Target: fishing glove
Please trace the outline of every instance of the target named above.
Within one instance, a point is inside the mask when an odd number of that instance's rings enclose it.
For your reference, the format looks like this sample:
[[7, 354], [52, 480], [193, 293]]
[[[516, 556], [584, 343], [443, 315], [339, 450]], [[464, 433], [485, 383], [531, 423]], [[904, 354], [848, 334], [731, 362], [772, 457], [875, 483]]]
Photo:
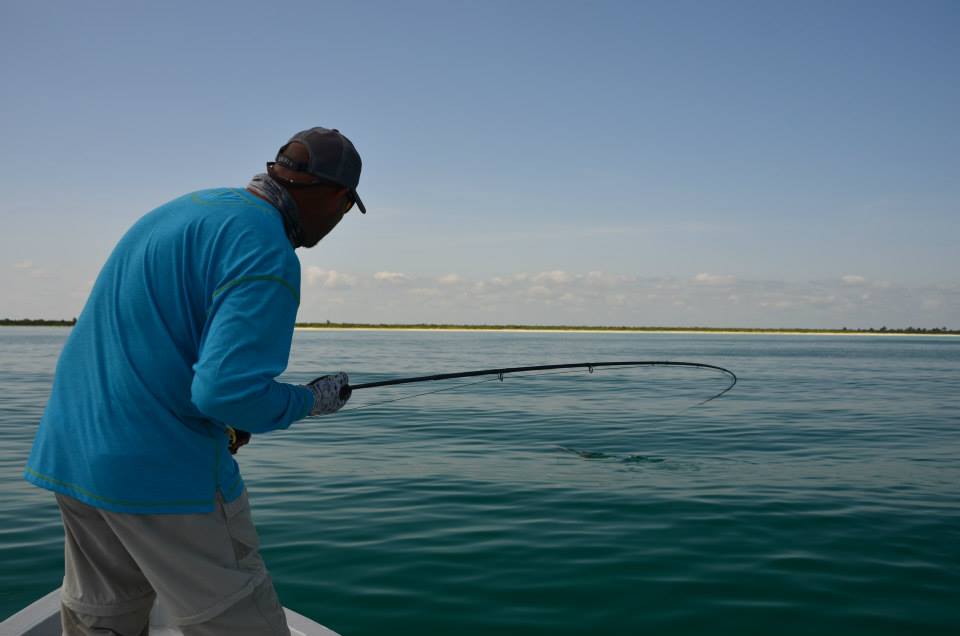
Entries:
[[345, 405], [351, 395], [348, 374], [341, 372], [331, 375], [323, 376], [306, 385], [306, 388], [310, 389], [314, 395], [314, 404], [309, 415], [321, 415], [334, 413]]

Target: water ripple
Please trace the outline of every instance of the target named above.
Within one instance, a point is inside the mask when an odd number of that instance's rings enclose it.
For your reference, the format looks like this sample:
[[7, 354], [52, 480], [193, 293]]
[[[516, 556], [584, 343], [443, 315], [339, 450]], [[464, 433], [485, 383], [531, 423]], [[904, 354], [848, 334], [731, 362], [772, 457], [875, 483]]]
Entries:
[[[629, 374], [566, 375], [487, 383], [297, 423], [286, 431], [256, 437], [239, 455], [267, 560], [284, 603], [346, 634], [503, 633], [541, 634], [626, 633], [848, 634], [957, 633], [960, 568], [960, 351], [957, 340], [610, 334], [297, 333], [287, 380], [303, 381], [343, 366], [355, 382], [406, 375], [595, 358], [687, 359], [730, 366], [742, 379], [733, 393], [703, 407], [690, 408], [721, 380], [708, 375], [645, 369]], [[52, 497], [19, 478], [66, 330], [0, 329], [0, 611], [10, 613], [58, 584], [62, 571], [62, 531]], [[405, 395], [396, 390], [356, 395], [354, 405]]]

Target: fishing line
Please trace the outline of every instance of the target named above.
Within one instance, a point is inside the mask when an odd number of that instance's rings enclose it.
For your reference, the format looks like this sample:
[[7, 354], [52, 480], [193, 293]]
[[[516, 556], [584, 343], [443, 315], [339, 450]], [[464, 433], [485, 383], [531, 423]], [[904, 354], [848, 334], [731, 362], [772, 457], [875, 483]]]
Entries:
[[[477, 381], [457, 384], [452, 386], [387, 400], [380, 401], [364, 404], [359, 406], [342, 409], [340, 412], [351, 411], [413, 398], [443, 392], [450, 391], [483, 383], [487, 383], [495, 381], [499, 379], [502, 383], [503, 378], [496, 377], [492, 377]], [[552, 375], [579, 373], [580, 369], [572, 369], [570, 370], [557, 371], [517, 376], [512, 378], [517, 380]], [[622, 367], [625, 368], [636, 368], [634, 367]]]
[[586, 369], [591, 374], [598, 369], [613, 367], [623, 369], [645, 367], [666, 366], [707, 369], [721, 372], [729, 376], [731, 383], [721, 391], [697, 404], [703, 405], [724, 395], [736, 385], [737, 377], [733, 372], [720, 366], [702, 363], [675, 361], [603, 361], [592, 362], [514, 367], [427, 375], [357, 384], [344, 387], [344, 391], [354, 391], [362, 389], [392, 386], [414, 383], [455, 379], [469, 377], [490, 376], [494, 377], [403, 397], [371, 403], [345, 410], [356, 410], [376, 405], [399, 401], [430, 394], [453, 390], [498, 379], [503, 382], [505, 375], [535, 371], [551, 371], [552, 373], [531, 374], [517, 377], [517, 379], [564, 373], [572, 373], [580, 369]]
[[[700, 402], [694, 404], [686, 408], [691, 408], [695, 406], [699, 406], [720, 397], [727, 392], [731, 390], [737, 381], [737, 376], [732, 372], [721, 367], [695, 363], [677, 363], [657, 362], [655, 363], [641, 363], [625, 366], [617, 366], [616, 370], [641, 368], [651, 366], [662, 366], [666, 365], [670, 366], [679, 365], [685, 366], [694, 365], [693, 368], [704, 368], [708, 370], [721, 370], [731, 376], [732, 382], [722, 391]], [[529, 378], [563, 374], [577, 373], [580, 369], [571, 369], [571, 370], [540, 373], [533, 373], [526, 375], [520, 375], [511, 379], [521, 380]], [[607, 370], [608, 369], [591, 369], [588, 373], [592, 373]]]
[[454, 390], [461, 388], [494, 381], [498, 378], [486, 378], [481, 380], [465, 383], [463, 383], [448, 387], [387, 400], [369, 403], [354, 407], [344, 408], [339, 412], [344, 412], [363, 409], [369, 407], [381, 405], [431, 394]]

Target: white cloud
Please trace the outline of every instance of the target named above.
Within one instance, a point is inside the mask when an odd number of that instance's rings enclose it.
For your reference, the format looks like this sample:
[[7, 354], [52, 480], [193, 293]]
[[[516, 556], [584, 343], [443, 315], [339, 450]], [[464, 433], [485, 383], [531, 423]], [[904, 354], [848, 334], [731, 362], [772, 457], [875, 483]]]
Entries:
[[541, 283], [563, 284], [571, 282], [573, 280], [573, 276], [566, 272], [558, 270], [537, 273], [532, 279], [535, 283]]
[[[600, 271], [576, 272], [553, 270], [481, 276], [454, 274], [413, 275], [386, 271], [367, 276], [313, 267], [305, 268], [304, 277], [315, 289], [337, 287], [343, 302], [335, 306], [338, 318], [343, 320], [401, 322], [503, 323], [668, 325], [826, 327], [924, 324], [953, 326], [960, 317], [960, 284], [935, 286], [882, 285], [864, 276], [864, 284], [851, 284], [839, 273], [824, 279], [805, 281], [739, 279], [733, 275], [705, 272], [687, 278], [649, 277]], [[313, 305], [307, 290], [300, 320], [323, 319], [326, 306], [332, 302], [323, 294], [311, 294], [324, 300]], [[602, 308], [592, 315], [584, 314], [592, 308]]]
[[522, 273], [516, 273], [504, 276], [495, 276], [489, 280], [489, 284], [501, 287], [509, 287], [516, 283], [525, 281], [531, 278], [529, 274], [521, 272]]
[[736, 277], [731, 275], [723, 275], [707, 273], [699, 273], [693, 278], [693, 282], [710, 285], [729, 285], [736, 282]]
[[410, 280], [409, 276], [403, 273], [397, 272], [381, 271], [374, 274], [374, 279], [378, 281], [395, 283]]
[[866, 283], [866, 279], [864, 276], [848, 274], [841, 277], [841, 279], [845, 284], [852, 285], [860, 285]]
[[589, 286], [606, 288], [610, 288], [622, 284], [629, 282], [631, 279], [627, 276], [611, 274], [606, 272], [598, 271], [589, 271], [583, 278], [584, 282]]
[[32, 278], [44, 278], [44, 279], [53, 277], [53, 274], [42, 268], [36, 266], [32, 260], [22, 260], [13, 264], [13, 269], [18, 270], [21, 274], [26, 275]]
[[356, 284], [357, 280], [355, 276], [333, 270], [328, 270], [314, 266], [307, 267], [307, 283], [311, 286], [318, 285], [324, 288], [347, 288], [352, 287]]

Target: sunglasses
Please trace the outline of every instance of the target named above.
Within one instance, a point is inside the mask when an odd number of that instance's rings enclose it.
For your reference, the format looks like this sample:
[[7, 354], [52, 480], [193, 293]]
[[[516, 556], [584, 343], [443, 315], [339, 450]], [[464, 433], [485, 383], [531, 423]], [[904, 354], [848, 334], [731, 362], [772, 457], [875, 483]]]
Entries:
[[[283, 183], [289, 187], [294, 188], [306, 188], [321, 185], [326, 186], [343, 187], [342, 185], [328, 180], [318, 179], [307, 182], [297, 181], [283, 177], [275, 173], [272, 169], [276, 162], [267, 162], [267, 166], [268, 172], [272, 178]], [[341, 215], [345, 215], [354, 205], [355, 201], [348, 191], [340, 205], [338, 212]]]

